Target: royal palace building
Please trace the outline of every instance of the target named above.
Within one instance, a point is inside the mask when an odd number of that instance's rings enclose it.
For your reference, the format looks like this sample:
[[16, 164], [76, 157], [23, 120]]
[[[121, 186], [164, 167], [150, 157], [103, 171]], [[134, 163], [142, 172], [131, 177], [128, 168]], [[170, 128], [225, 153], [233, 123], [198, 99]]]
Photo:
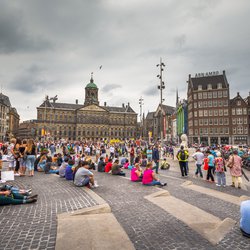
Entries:
[[46, 97], [45, 101], [37, 108], [37, 137], [42, 138], [62, 139], [71, 140], [82, 140], [87, 139], [87, 140], [110, 139], [135, 138], [137, 126], [137, 115], [131, 107], [129, 103], [127, 105], [123, 104], [119, 107], [108, 106], [105, 102], [103, 106], [99, 105], [98, 92], [98, 88], [93, 79], [92, 75], [89, 83], [85, 86], [85, 97], [84, 104], [79, 104], [77, 99], [75, 103], [76, 104], [62, 103], [57, 102], [57, 98], [50, 98]]

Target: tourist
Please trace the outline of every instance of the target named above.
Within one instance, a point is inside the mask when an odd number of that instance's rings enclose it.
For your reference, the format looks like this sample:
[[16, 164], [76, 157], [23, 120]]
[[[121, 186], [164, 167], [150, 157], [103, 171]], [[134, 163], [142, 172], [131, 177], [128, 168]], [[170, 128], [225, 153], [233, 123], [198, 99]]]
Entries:
[[152, 152], [153, 154], [151, 146], [148, 146], [148, 149], [146, 151], [148, 163], [149, 162], [153, 161], [152, 160]]
[[187, 172], [187, 163], [189, 155], [187, 150], [185, 150], [183, 145], [181, 145], [180, 150], [177, 152], [176, 157], [178, 159], [181, 172], [182, 177], [187, 177], [188, 173]]
[[103, 158], [104, 157], [100, 157], [100, 160], [99, 160], [97, 168], [98, 172], [105, 172], [105, 167], [106, 165]]
[[170, 168], [170, 164], [168, 163], [166, 158], [164, 158], [161, 164], [160, 169], [164, 170], [168, 170]]
[[204, 154], [201, 151], [199, 147], [196, 151], [197, 152], [192, 155], [192, 156], [196, 161], [196, 170], [195, 175], [197, 178], [199, 173], [200, 175], [200, 177], [203, 178], [203, 174], [201, 168], [201, 167], [203, 163], [204, 158]]
[[159, 185], [160, 186], [165, 186], [168, 184], [166, 183], [161, 183], [159, 179], [155, 176], [155, 174], [153, 170], [153, 166], [152, 162], [149, 162], [147, 165], [145, 170], [144, 171], [142, 180], [142, 184], [149, 186]]
[[216, 153], [217, 157], [215, 159], [215, 170], [217, 178], [217, 182], [216, 186], [221, 186], [226, 187], [226, 179], [225, 170], [226, 172], [225, 162], [223, 158], [222, 159], [221, 154], [219, 151]]
[[108, 159], [108, 161], [106, 165], [105, 166], [105, 172], [108, 173], [111, 171], [112, 167], [112, 159], [110, 159], [112, 158]]
[[154, 146], [152, 156], [152, 160], [154, 161], [155, 165], [153, 169], [157, 170], [156, 171], [156, 174], [158, 174], [159, 166], [159, 162], [160, 158], [159, 151], [157, 146], [158, 145]]
[[133, 165], [134, 164], [135, 152], [134, 145], [131, 145], [130, 152], [130, 165]]
[[88, 186], [89, 186], [90, 183], [92, 186], [93, 187], [98, 187], [97, 182], [94, 181], [94, 174], [89, 170], [90, 168], [90, 166], [88, 162], [86, 161], [80, 161], [74, 171], [75, 171], [74, 178], [74, 184], [79, 187]]
[[75, 162], [71, 159], [68, 161], [68, 164], [65, 170], [65, 179], [68, 180], [73, 180], [73, 167]]
[[27, 155], [25, 155], [25, 149], [27, 145], [27, 141], [25, 140], [23, 140], [22, 143], [19, 148], [20, 157], [19, 159], [20, 163], [19, 161], [20, 167], [20, 176], [25, 176], [26, 168], [26, 163]]
[[127, 174], [125, 173], [121, 170], [122, 166], [120, 165], [119, 164], [119, 160], [117, 159], [115, 159], [114, 163], [113, 163], [111, 171], [112, 175], [126, 176], [125, 175]]
[[228, 161], [227, 166], [228, 167], [230, 168], [230, 173], [232, 177], [232, 182], [231, 186], [234, 187], [236, 187], [236, 182], [238, 183], [238, 187], [239, 189], [241, 188], [242, 180], [241, 175], [242, 177], [242, 158], [238, 156], [238, 152], [239, 151], [235, 150], [233, 151], [233, 155], [230, 156]]
[[13, 137], [10, 141], [10, 143], [7, 147], [7, 153], [8, 157], [7, 157], [9, 164], [9, 170], [10, 170], [14, 171], [15, 165], [15, 157], [14, 148], [16, 143], [16, 139], [14, 138]]
[[67, 159], [66, 157], [59, 168], [59, 176], [63, 178], [65, 177], [66, 168], [68, 164], [69, 159], [67, 156]]
[[136, 182], [140, 182], [142, 181], [143, 173], [143, 172], [139, 164], [140, 163], [136, 163], [134, 168], [132, 168], [131, 173], [131, 181]]
[[215, 165], [214, 166], [215, 160], [215, 159], [212, 153], [210, 152], [212, 151], [207, 151], [208, 157], [207, 155], [208, 161], [208, 168], [206, 180], [209, 181], [210, 181], [210, 177], [211, 178], [211, 182], [214, 182], [214, 178], [213, 174]]
[[250, 200], [246, 200], [241, 203], [240, 212], [241, 212], [240, 227], [242, 234], [247, 237], [250, 238]]
[[36, 147], [33, 140], [31, 139], [29, 139], [26, 146], [25, 151], [26, 156], [27, 154], [26, 165], [28, 169], [29, 175], [30, 177], [34, 176], [34, 165], [36, 157]]

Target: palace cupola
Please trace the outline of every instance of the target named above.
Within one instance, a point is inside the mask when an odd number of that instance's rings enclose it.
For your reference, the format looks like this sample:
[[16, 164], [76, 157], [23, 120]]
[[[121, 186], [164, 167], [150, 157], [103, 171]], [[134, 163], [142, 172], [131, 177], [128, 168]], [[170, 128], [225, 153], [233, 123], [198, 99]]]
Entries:
[[85, 106], [95, 104], [95, 105], [99, 105], [98, 96], [98, 88], [96, 84], [94, 82], [93, 77], [93, 73], [91, 73], [91, 76], [90, 83], [87, 84], [85, 88], [85, 100], [84, 104]]

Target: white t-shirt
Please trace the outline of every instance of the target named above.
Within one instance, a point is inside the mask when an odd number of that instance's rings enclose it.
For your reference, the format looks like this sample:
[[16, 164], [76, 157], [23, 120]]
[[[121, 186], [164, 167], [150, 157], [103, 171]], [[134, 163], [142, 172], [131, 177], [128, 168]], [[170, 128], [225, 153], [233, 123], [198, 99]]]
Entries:
[[191, 156], [196, 160], [196, 164], [202, 164], [203, 163], [204, 155], [203, 153], [198, 151], [199, 152], [197, 152]]

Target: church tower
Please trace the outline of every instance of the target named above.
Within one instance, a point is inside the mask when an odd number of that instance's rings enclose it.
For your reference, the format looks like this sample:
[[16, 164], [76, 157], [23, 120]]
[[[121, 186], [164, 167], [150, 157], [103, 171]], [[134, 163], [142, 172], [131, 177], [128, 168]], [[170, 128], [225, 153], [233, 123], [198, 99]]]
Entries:
[[98, 105], [99, 105], [98, 96], [98, 88], [96, 84], [94, 82], [93, 77], [93, 73], [91, 73], [91, 76], [90, 83], [87, 84], [85, 88], [85, 100], [84, 104], [85, 106], [93, 104]]

